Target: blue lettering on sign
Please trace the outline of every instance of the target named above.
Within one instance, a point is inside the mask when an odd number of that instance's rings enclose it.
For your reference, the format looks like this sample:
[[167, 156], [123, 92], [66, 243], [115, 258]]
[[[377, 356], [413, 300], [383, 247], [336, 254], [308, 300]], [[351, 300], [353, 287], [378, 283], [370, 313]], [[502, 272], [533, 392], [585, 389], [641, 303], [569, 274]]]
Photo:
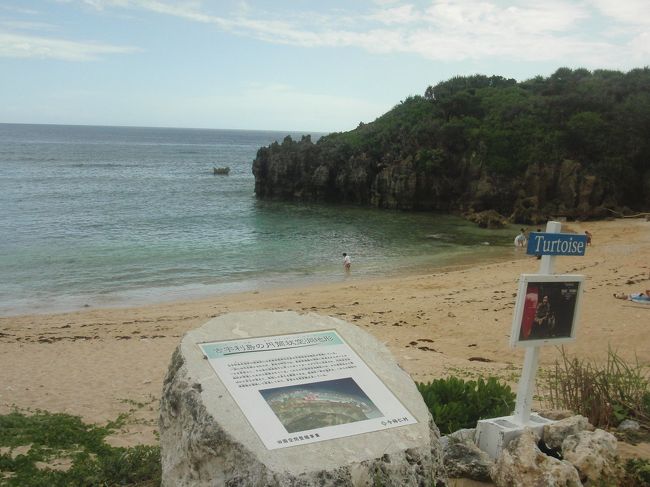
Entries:
[[528, 239], [527, 252], [528, 255], [562, 255], [583, 256], [585, 253], [587, 241], [586, 235], [582, 235], [555, 233], [547, 233], [531, 232]]

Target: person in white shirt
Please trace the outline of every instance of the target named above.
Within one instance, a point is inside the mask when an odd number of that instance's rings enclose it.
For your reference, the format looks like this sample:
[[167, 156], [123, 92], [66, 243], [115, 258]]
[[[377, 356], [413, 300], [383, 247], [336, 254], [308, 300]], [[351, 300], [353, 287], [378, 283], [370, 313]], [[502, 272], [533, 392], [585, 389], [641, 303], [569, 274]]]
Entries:
[[518, 234], [514, 240], [514, 243], [515, 247], [525, 247], [526, 245], [527, 239], [525, 234], [525, 230], [522, 228], [519, 235]]
[[350, 272], [351, 266], [351, 260], [349, 255], [346, 254], [348, 253], [343, 253], [343, 257], [344, 257], [343, 261], [343, 265], [346, 272]]

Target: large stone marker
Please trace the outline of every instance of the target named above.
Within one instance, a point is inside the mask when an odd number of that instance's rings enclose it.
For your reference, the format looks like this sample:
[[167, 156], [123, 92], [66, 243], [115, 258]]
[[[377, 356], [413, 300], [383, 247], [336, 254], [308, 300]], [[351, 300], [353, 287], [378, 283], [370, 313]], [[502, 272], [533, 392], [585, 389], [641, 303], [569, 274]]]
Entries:
[[430, 486], [443, 477], [439, 432], [411, 378], [395, 363], [385, 346], [355, 326], [334, 318], [285, 312], [250, 312], [223, 315], [186, 334], [173, 356], [164, 384], [161, 402], [160, 429], [164, 486], [396, 486]]

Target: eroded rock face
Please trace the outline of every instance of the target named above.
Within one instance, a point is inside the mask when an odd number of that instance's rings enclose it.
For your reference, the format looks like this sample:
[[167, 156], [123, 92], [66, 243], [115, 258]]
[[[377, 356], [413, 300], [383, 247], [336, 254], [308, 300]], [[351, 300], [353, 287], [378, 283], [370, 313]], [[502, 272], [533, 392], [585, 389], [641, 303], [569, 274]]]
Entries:
[[[532, 224], [546, 221], [555, 216], [574, 218], [604, 217], [610, 215], [604, 208], [622, 208], [610, 182], [592, 174], [579, 163], [568, 159], [558, 164], [531, 164], [523, 174], [506, 176], [490, 173], [478, 154], [466, 155], [453, 161], [438, 160], [434, 157], [425, 163], [418, 160], [417, 154], [390, 152], [376, 154], [356, 151], [335, 142], [313, 144], [309, 137], [297, 142], [288, 137], [281, 144], [275, 143], [260, 149], [253, 163], [256, 196], [260, 198], [271, 199], [349, 203], [394, 209], [427, 211], [434, 210], [470, 214], [493, 210], [509, 217], [511, 221], [524, 224]], [[648, 175], [646, 186], [650, 184]]]
[[[178, 487], [226, 486], [237, 487], [386, 486], [429, 486], [444, 478], [439, 432], [413, 382], [407, 374], [395, 364], [386, 348], [374, 338], [352, 325], [333, 318], [284, 312], [231, 313], [214, 319], [185, 336], [173, 356], [164, 383], [161, 401], [160, 426], [163, 485]], [[335, 329], [360, 356], [417, 420], [417, 424], [275, 450], [267, 450], [237, 404], [203, 356], [196, 344], [212, 341], [313, 331]]]
[[443, 457], [445, 469], [448, 476], [454, 478], [467, 478], [479, 481], [486, 482], [490, 481], [490, 470], [494, 462], [489, 455], [481, 450], [471, 441], [465, 442], [457, 440], [451, 439], [444, 449]]
[[478, 227], [485, 228], [496, 229], [505, 227], [507, 223], [507, 219], [495, 211], [493, 210], [486, 210], [481, 212], [475, 213], [469, 213], [465, 215], [468, 220], [477, 223]]
[[575, 435], [586, 430], [593, 430], [593, 427], [584, 416], [576, 415], [555, 422], [544, 426], [542, 438], [545, 444], [552, 449], [560, 449], [565, 439], [571, 435]]
[[581, 479], [585, 485], [616, 485], [621, 473], [617, 461], [617, 440], [613, 435], [600, 429], [593, 431], [581, 431], [574, 435], [569, 436], [562, 442], [562, 454], [565, 459], [575, 466], [580, 474]]
[[526, 486], [553, 487], [578, 487], [582, 486], [578, 472], [571, 463], [548, 456], [541, 452], [537, 446], [538, 439], [532, 430], [527, 429], [522, 435], [510, 442], [497, 461], [491, 471], [492, 480], [498, 487]]

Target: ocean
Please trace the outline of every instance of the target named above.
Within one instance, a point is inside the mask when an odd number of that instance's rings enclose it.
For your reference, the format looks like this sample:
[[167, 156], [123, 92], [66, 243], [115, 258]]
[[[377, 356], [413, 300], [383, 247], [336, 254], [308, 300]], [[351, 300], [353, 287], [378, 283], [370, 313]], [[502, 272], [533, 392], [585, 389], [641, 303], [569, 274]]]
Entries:
[[[485, 230], [454, 216], [426, 213], [413, 213], [334, 205], [260, 201], [255, 198], [252, 163], [258, 149], [288, 135], [299, 139], [302, 133], [264, 131], [0, 124], [0, 315], [68, 311], [91, 307], [132, 306], [274, 287], [293, 287], [314, 283], [427, 271], [467, 262], [511, 256], [513, 229]], [[352, 274], [346, 277], [342, 267], [342, 251], [352, 255]], [[230, 175], [213, 175], [213, 167], [230, 166]]]

